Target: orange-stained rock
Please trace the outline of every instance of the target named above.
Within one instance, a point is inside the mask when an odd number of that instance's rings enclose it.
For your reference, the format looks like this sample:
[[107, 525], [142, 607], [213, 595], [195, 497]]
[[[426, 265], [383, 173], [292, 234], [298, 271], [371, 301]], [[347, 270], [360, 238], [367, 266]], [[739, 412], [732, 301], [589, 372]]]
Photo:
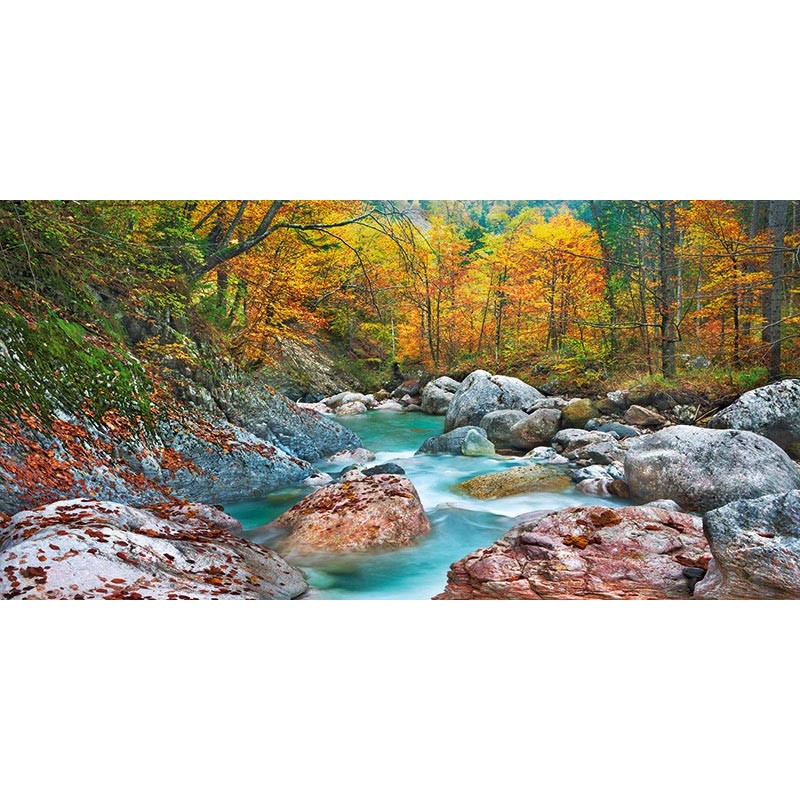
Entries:
[[707, 568], [710, 557], [700, 518], [652, 507], [613, 508], [589, 506], [536, 515], [516, 526], [491, 546], [473, 552], [451, 566], [445, 590], [433, 599], [678, 599], [691, 597], [695, 580], [683, 574], [686, 567]]
[[407, 478], [394, 474], [367, 475], [355, 470], [347, 473], [339, 482], [325, 486], [302, 500], [275, 520], [269, 527], [290, 533], [282, 546], [282, 551], [296, 555], [305, 555], [320, 552], [354, 552], [378, 549], [391, 549], [410, 545], [419, 537], [429, 533], [430, 525], [414, 485]]

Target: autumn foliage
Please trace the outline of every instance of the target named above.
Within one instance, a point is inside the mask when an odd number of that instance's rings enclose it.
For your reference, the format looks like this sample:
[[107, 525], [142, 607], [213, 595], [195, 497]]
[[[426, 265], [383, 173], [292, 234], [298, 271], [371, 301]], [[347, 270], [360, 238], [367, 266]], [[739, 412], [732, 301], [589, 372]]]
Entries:
[[[152, 319], [190, 336], [201, 334], [243, 364], [275, 360], [281, 340], [330, 341], [347, 357], [364, 358], [378, 371], [394, 363], [435, 372], [462, 372], [477, 365], [528, 376], [545, 373], [610, 376], [622, 370], [674, 375], [687, 361], [702, 358], [723, 369], [762, 368], [789, 370], [797, 354], [797, 248], [800, 243], [796, 201], [267, 201], [4, 202], [0, 210], [0, 239], [10, 290], [32, 292], [86, 317], [88, 307], [109, 296], [126, 305], [128, 317], [142, 321], [141, 349], [164, 347]], [[180, 342], [167, 345], [179, 354]]]

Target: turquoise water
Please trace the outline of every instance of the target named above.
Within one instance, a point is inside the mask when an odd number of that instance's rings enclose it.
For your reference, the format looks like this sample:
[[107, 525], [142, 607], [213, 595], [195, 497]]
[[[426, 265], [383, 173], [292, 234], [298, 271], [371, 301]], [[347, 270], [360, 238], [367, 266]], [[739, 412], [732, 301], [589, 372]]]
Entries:
[[[522, 457], [470, 457], [439, 455], [414, 456], [415, 451], [425, 439], [443, 432], [443, 418], [416, 413], [374, 411], [361, 415], [338, 418], [342, 423], [360, 435], [365, 447], [376, 453], [376, 459], [370, 466], [391, 461], [400, 464], [416, 487], [432, 525], [432, 532], [414, 547], [374, 554], [318, 556], [311, 562], [296, 564], [306, 572], [311, 588], [308, 597], [312, 599], [427, 599], [443, 590], [450, 564], [476, 549], [490, 544], [509, 529], [518, 515], [537, 510], [552, 510], [578, 505], [623, 505], [622, 501], [610, 498], [590, 497], [571, 488], [559, 493], [532, 493], [494, 500], [478, 500], [453, 492], [454, 485], [471, 477], [533, 462]], [[299, 486], [273, 492], [264, 499], [226, 506], [226, 510], [242, 522], [246, 537], [268, 547], [275, 539], [260, 529], [316, 488]], [[344, 465], [321, 462], [316, 466], [331, 474], [339, 473]]]

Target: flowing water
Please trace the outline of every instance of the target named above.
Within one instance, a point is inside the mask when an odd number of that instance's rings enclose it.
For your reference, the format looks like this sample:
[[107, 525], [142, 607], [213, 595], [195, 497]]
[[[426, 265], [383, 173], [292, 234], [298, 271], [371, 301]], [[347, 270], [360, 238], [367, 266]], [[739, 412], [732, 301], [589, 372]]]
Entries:
[[[376, 453], [376, 460], [370, 466], [392, 461], [401, 465], [415, 486], [432, 525], [432, 532], [415, 546], [395, 551], [315, 559], [313, 567], [302, 565], [311, 587], [308, 597], [315, 599], [428, 599], [443, 589], [450, 564], [476, 549], [491, 544], [511, 527], [518, 515], [537, 510], [553, 510], [578, 505], [623, 505], [624, 501], [584, 495], [572, 488], [556, 493], [531, 493], [493, 500], [479, 500], [454, 492], [454, 485], [475, 476], [533, 462], [525, 457], [470, 457], [443, 455], [413, 455], [425, 438], [443, 433], [443, 418], [418, 413], [371, 411], [365, 414], [337, 418], [360, 436], [365, 447]], [[269, 547], [273, 539], [260, 529], [312, 491], [315, 487], [297, 486], [273, 492], [263, 499], [229, 505], [225, 510], [243, 523], [246, 538]], [[345, 465], [321, 462], [317, 465], [322, 471], [337, 475]]]

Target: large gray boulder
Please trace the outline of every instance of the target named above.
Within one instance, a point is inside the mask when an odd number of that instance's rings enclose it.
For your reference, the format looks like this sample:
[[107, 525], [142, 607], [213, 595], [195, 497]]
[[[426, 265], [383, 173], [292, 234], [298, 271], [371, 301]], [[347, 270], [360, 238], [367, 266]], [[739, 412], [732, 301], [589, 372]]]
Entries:
[[712, 417], [707, 424], [716, 429], [734, 429], [751, 431], [769, 439], [785, 449], [800, 446], [800, 380], [792, 379], [778, 382], [746, 392], [735, 402]]
[[461, 451], [462, 455], [472, 457], [490, 457], [495, 455], [495, 449], [494, 444], [481, 434], [474, 430], [469, 430], [461, 445]]
[[555, 408], [539, 408], [515, 424], [510, 430], [510, 442], [512, 447], [522, 450], [529, 450], [538, 446], [549, 445], [553, 438], [558, 432], [561, 422], [561, 411]]
[[445, 432], [467, 425], [478, 425], [483, 417], [491, 411], [508, 409], [527, 410], [535, 401], [544, 397], [538, 390], [518, 379], [501, 375], [493, 375], [483, 370], [476, 370], [465, 378], [455, 395], [448, 409], [445, 422]]
[[634, 496], [643, 500], [672, 499], [684, 509], [692, 511], [708, 511], [735, 500], [800, 489], [800, 473], [795, 465], [779, 447], [769, 440], [751, 432], [727, 430], [711, 430], [688, 426], [675, 426], [633, 440], [625, 458], [625, 478]]
[[275, 445], [287, 453], [307, 461], [314, 461], [339, 451], [359, 447], [363, 444], [358, 436], [331, 418], [299, 406], [276, 392], [256, 377], [252, 377], [239, 382], [229, 381], [215, 391], [215, 397], [220, 408], [231, 423], [245, 429], [259, 438]]
[[[486, 430], [477, 426], [463, 426], [447, 433], [437, 436], [425, 440], [418, 450], [416, 454], [441, 454], [462, 455], [462, 447], [468, 435], [471, 431], [476, 433], [486, 440]], [[471, 441], [476, 441], [473, 436]]]
[[441, 376], [428, 383], [427, 385], [434, 385], [444, 390], [454, 394], [461, 387], [461, 382], [447, 376]]
[[703, 519], [704, 529], [713, 557], [706, 577], [696, 585], [695, 596], [704, 599], [777, 599], [800, 598], [800, 491], [792, 491], [784, 494], [764, 496], [757, 499], [739, 500], [708, 512]]
[[512, 440], [511, 431], [514, 425], [526, 419], [528, 415], [524, 411], [514, 410], [499, 410], [490, 412], [481, 419], [480, 426], [485, 429], [487, 438], [497, 447], [508, 448], [512, 446]]
[[[151, 469], [159, 471], [153, 477], [174, 491], [175, 496], [192, 501], [214, 503], [228, 503], [262, 496], [272, 490], [299, 482], [317, 473], [310, 464], [286, 453], [280, 448], [257, 437], [248, 431], [217, 419], [205, 419], [205, 430], [187, 426], [181, 421], [163, 421], [158, 424], [158, 431], [164, 447], [158, 454], [159, 460]], [[112, 500], [125, 498], [127, 494], [116, 491], [110, 475], [92, 474], [86, 481], [85, 493]], [[141, 472], [146, 475], [149, 461], [146, 456], [130, 453], [129, 457], [132, 463], [139, 459]], [[195, 423], [202, 419], [198, 413]]]
[[426, 384], [422, 392], [421, 405], [423, 412], [432, 415], [445, 416], [456, 392], [461, 384], [453, 379], [446, 376], [442, 376]]

